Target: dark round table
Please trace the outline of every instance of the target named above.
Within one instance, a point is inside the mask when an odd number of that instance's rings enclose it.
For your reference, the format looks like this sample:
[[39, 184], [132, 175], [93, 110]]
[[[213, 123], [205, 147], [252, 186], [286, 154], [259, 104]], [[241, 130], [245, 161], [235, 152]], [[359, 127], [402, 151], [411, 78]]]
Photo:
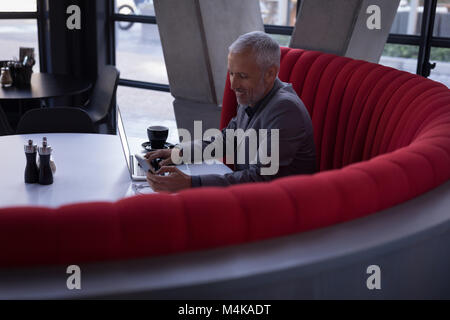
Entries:
[[43, 99], [74, 95], [82, 93], [90, 89], [92, 85], [90, 81], [74, 78], [71, 76], [58, 74], [36, 73], [32, 73], [31, 82], [30, 86], [20, 88], [12, 86], [13, 87], [4, 88], [0, 87], [0, 100], [14, 100], [37, 99]]
[[[31, 79], [31, 85], [24, 87], [17, 87], [13, 86], [5, 88], [0, 86], [0, 108], [2, 108], [2, 104], [7, 101], [13, 101], [17, 102], [18, 116], [17, 114], [19, 120], [23, 113], [23, 101], [38, 100], [41, 107], [49, 105], [47, 99], [53, 98], [74, 96], [83, 93], [90, 89], [92, 85], [91, 82], [83, 79], [78, 79], [68, 75], [40, 73], [33, 73]], [[13, 132], [14, 130], [8, 120], [3, 110], [0, 110], [0, 120], [4, 122], [6, 127], [7, 132]]]

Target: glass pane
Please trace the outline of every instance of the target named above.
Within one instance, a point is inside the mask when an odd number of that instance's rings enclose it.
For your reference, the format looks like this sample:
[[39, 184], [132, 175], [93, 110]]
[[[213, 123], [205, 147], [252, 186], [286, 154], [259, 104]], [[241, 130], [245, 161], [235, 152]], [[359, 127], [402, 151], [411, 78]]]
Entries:
[[35, 72], [39, 72], [39, 49], [38, 44], [37, 21], [34, 19], [26, 19], [22, 20], [0, 20], [0, 60], [4, 60], [19, 59], [19, 47], [30, 47], [35, 48], [35, 55], [36, 63], [32, 70]]
[[150, 125], [161, 125], [169, 128], [169, 135], [167, 141], [174, 144], [179, 142], [179, 140], [173, 105], [174, 99], [170, 93], [152, 90], [132, 88], [119, 85], [117, 93], [117, 100], [124, 123], [127, 136], [131, 142], [133, 138], [138, 143], [148, 141], [146, 130]]
[[129, 29], [123, 30], [119, 28], [119, 22], [116, 22], [116, 64], [121, 73], [121, 78], [149, 82], [168, 84], [167, 70], [166, 70], [160, 38], [157, 25], [151, 24], [133, 23]]
[[391, 44], [387, 43], [384, 48], [384, 50], [379, 63], [384, 65], [415, 74], [417, 70], [417, 61], [419, 49], [419, 46], [405, 45]]
[[450, 88], [450, 48], [441, 48], [431, 47], [430, 58], [431, 63], [436, 63], [436, 67], [432, 70], [429, 78], [440, 82], [444, 84]]
[[437, 5], [435, 21], [434, 29], [433, 32], [433, 36], [440, 37], [450, 37], [450, 0], [438, 0]]
[[296, 16], [297, 0], [260, 0], [260, 7], [263, 20], [264, 24], [274, 25], [295, 26]]
[[273, 38], [276, 42], [277, 41], [280, 46], [288, 47], [289, 45], [290, 40], [291, 36], [285, 35], [273, 34], [269, 34], [269, 36]]
[[0, 12], [4, 11], [5, 12], [22, 12], [33, 11], [37, 11], [37, 0], [27, 0], [11, 1], [3, 0], [1, 1], [0, 2]]
[[421, 28], [421, 22], [423, 10], [423, 0], [401, 0], [395, 17], [391, 28], [390, 33], [401, 34], [419, 35]]
[[153, 4], [153, 0], [115, 0], [115, 12], [122, 14], [145, 15], [150, 16], [155, 16], [154, 6]]

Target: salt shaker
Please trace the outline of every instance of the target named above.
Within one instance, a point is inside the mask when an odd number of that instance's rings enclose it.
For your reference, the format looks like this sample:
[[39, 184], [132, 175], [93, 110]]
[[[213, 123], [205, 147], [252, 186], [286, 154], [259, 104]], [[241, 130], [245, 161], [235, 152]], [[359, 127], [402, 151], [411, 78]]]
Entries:
[[40, 161], [39, 172], [39, 183], [43, 185], [48, 185], [53, 183], [53, 175], [52, 170], [50, 164], [50, 158], [52, 150], [52, 148], [51, 147], [47, 145], [47, 139], [45, 136], [43, 139], [42, 147], [39, 147], [38, 149]]
[[24, 145], [24, 149], [27, 161], [24, 175], [25, 181], [25, 183], [37, 183], [39, 180], [39, 170], [36, 163], [37, 147], [37, 145], [33, 145], [33, 141], [32, 140], [28, 140], [28, 144]]

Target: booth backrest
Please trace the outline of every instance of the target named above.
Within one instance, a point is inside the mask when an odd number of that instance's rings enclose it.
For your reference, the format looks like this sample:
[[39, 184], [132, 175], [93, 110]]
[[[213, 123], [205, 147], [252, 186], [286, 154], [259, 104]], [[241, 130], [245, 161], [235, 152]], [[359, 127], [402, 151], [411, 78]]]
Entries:
[[[415, 139], [426, 124], [431, 122], [447, 105], [443, 102], [448, 100], [448, 89], [442, 84], [431, 81], [424, 81], [422, 77], [380, 65], [319, 52], [281, 47], [280, 80], [290, 83], [304, 103], [309, 112], [313, 125], [319, 171], [341, 168], [352, 163], [363, 161], [408, 145]], [[225, 127], [231, 118], [235, 116], [237, 104], [234, 92], [230, 88], [228, 76], [222, 108], [221, 128]]]
[[[310, 51], [283, 48], [280, 78], [293, 84], [312, 116], [321, 172], [313, 175], [290, 176], [267, 183], [251, 183], [222, 188], [203, 188], [187, 190], [174, 194], [159, 194], [131, 197], [112, 203], [84, 203], [69, 205], [54, 209], [29, 207], [0, 209], [0, 267], [25, 266], [44, 264], [78, 264], [84, 262], [145, 257], [187, 251], [200, 250], [261, 240], [324, 227], [361, 217], [402, 203], [438, 186], [450, 178], [450, 90], [441, 84], [415, 75], [371, 63]], [[222, 127], [236, 112], [236, 102], [228, 82], [223, 101]]]

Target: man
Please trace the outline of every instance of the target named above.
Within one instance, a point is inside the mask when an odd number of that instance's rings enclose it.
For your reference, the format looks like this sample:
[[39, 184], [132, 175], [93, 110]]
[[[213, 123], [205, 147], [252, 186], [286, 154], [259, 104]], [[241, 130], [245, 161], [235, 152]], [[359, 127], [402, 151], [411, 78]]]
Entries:
[[[147, 181], [155, 191], [165, 191], [174, 192], [187, 188], [205, 186], [226, 186], [239, 183], [267, 181], [280, 177], [297, 174], [311, 174], [316, 172], [316, 157], [312, 124], [308, 112], [303, 103], [289, 84], [281, 82], [277, 77], [280, 63], [280, 47], [271, 37], [262, 32], [251, 32], [241, 36], [229, 47], [228, 66], [231, 88], [235, 93], [239, 104], [237, 114], [222, 132], [224, 142], [230, 143], [226, 136], [226, 129], [242, 129], [246, 132], [250, 129], [260, 130], [265, 128], [271, 132], [275, 129], [279, 132], [279, 169], [275, 174], [269, 175], [260, 174], [266, 165], [259, 161], [251, 163], [246, 155], [246, 163], [235, 163], [235, 171], [222, 176], [213, 174], [196, 176], [189, 176], [183, 173], [177, 167], [167, 165], [173, 164], [173, 160], [187, 148], [194, 148], [197, 143], [204, 149], [211, 141], [198, 141], [183, 143], [171, 150], [160, 150], [148, 153], [146, 157], [150, 161], [156, 158], [163, 158], [160, 164], [162, 168], [157, 172], [160, 174], [168, 171], [168, 175], [156, 175], [151, 173], [147, 173]], [[258, 140], [258, 150], [262, 143]], [[235, 152], [237, 147], [235, 143], [233, 147]], [[267, 141], [269, 150], [272, 146]], [[248, 147], [244, 152], [248, 153]]]

